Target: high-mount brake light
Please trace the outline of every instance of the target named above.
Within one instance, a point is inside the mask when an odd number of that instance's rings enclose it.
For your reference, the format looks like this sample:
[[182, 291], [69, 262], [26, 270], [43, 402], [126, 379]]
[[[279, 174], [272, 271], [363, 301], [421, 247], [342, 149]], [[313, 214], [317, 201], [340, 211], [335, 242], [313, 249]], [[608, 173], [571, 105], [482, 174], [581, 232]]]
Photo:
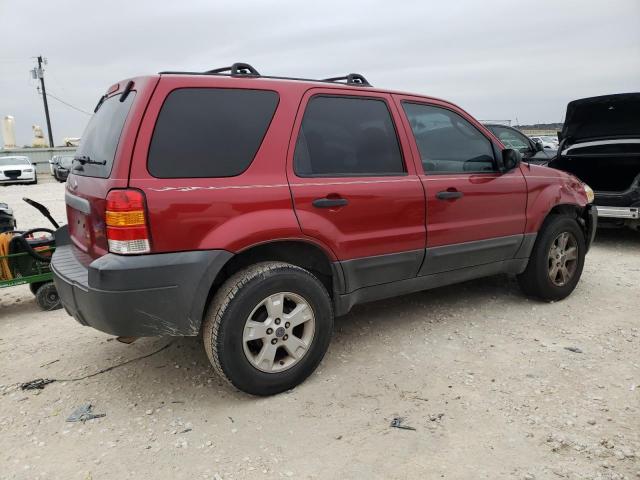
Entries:
[[150, 253], [150, 245], [149, 232], [146, 215], [146, 202], [142, 191], [131, 189], [115, 189], [107, 193], [105, 219], [107, 238], [110, 252], [124, 255]]

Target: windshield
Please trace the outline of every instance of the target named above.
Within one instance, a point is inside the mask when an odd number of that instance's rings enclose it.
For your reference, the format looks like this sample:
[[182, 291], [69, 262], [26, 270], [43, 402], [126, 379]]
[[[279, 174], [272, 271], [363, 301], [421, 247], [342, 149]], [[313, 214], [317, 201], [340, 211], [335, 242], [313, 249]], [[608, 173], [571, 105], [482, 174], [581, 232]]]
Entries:
[[0, 157], [0, 166], [24, 165], [29, 165], [30, 163], [27, 157]]
[[74, 174], [95, 177], [108, 178], [110, 173], [122, 130], [129, 111], [135, 96], [135, 92], [131, 91], [124, 102], [120, 102], [121, 95], [115, 95], [105, 100], [97, 111], [92, 117], [83, 134], [82, 139], [76, 152], [75, 157], [87, 157], [92, 161], [83, 165], [77, 163], [73, 171]]
[[58, 164], [62, 167], [67, 168], [67, 169], [71, 167], [73, 160], [74, 156], [62, 156], [58, 158]]

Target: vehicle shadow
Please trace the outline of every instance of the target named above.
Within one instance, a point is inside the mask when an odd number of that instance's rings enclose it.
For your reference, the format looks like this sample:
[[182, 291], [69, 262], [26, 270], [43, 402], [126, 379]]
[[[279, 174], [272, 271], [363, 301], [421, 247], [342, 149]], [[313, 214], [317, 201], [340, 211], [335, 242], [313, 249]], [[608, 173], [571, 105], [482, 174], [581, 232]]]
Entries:
[[[134, 358], [143, 357], [171, 343], [168, 347], [153, 355], [133, 362], [104, 374], [112, 377], [107, 382], [120, 385], [110, 394], [121, 397], [121, 402], [127, 402], [134, 398], [147, 398], [150, 403], [161, 397], [166, 404], [173, 400], [188, 401], [191, 407], [209, 408], [216, 404], [228, 404], [229, 400], [240, 403], [255, 402], [256, 398], [237, 391], [215, 374], [204, 351], [201, 337], [181, 338], [142, 338], [129, 347], [114, 341], [99, 342], [91, 351], [84, 351], [81, 358], [67, 359], [78, 364], [93, 366], [83, 368], [83, 372], [90, 373]], [[320, 369], [331, 375], [342, 375], [348, 367], [339, 358], [357, 348], [353, 345], [369, 344], [382, 331], [391, 335], [410, 330], [429, 321], [429, 330], [436, 336], [445, 335], [441, 330], [445, 321], [464, 321], [465, 311], [485, 302], [501, 303], [505, 302], [516, 303], [527, 302], [520, 292], [514, 278], [501, 275], [357, 306], [347, 315], [336, 319], [332, 343]], [[90, 389], [100, 388], [100, 376], [83, 381], [88, 384], [77, 388]], [[318, 388], [311, 379], [293, 391], [296, 393], [308, 388]]]
[[631, 248], [640, 250], [640, 231], [636, 231], [628, 228], [598, 228], [594, 242], [594, 246], [601, 247], [608, 249]]

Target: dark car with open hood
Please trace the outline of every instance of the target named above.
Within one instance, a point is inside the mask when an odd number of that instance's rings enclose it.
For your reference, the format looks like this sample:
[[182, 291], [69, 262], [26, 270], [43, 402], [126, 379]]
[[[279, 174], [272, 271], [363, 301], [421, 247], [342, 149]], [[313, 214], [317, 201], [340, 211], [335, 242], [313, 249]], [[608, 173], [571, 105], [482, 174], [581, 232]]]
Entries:
[[548, 164], [550, 166], [573, 174], [592, 187], [595, 192], [595, 202], [601, 223], [617, 226], [627, 226], [640, 231], [640, 93], [625, 93], [580, 99], [573, 101], [568, 104], [563, 128], [559, 135], [560, 141], [558, 156]]

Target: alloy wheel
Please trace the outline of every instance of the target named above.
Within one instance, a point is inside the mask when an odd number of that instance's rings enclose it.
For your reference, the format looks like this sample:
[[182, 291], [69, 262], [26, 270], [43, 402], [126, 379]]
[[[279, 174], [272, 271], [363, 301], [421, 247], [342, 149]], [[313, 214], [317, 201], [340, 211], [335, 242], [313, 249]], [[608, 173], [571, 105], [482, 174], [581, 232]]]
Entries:
[[252, 311], [246, 320], [243, 333], [243, 347], [246, 358], [254, 367], [263, 372], [270, 373], [276, 373], [284, 371], [296, 365], [307, 353], [312, 343], [315, 332], [315, 316], [310, 304], [301, 296], [291, 292], [281, 292], [269, 296], [260, 302]]
[[567, 284], [573, 277], [577, 269], [578, 249], [577, 241], [574, 235], [570, 232], [562, 232], [554, 239], [549, 250], [548, 259], [548, 272], [549, 278], [554, 285], [561, 287]]

